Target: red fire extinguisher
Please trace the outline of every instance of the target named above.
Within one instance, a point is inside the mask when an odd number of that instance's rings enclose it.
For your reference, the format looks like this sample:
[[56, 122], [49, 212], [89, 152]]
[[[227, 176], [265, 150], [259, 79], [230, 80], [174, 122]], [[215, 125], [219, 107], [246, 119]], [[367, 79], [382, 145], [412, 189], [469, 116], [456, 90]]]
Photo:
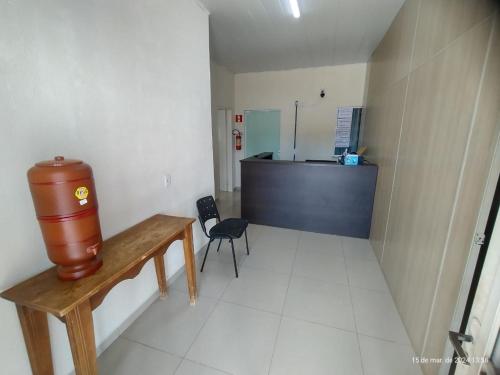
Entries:
[[233, 135], [235, 135], [235, 149], [237, 150], [241, 150], [242, 146], [241, 145], [241, 132], [239, 130], [235, 129], [233, 129]]

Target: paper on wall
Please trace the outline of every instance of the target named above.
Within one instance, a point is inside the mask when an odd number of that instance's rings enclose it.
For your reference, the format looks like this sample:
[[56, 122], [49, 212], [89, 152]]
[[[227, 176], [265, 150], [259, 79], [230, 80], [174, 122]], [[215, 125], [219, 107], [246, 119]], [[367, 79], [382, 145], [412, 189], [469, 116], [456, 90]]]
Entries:
[[350, 146], [351, 130], [352, 119], [353, 111], [353, 107], [338, 107], [337, 110], [337, 121], [335, 141], [335, 148], [347, 148]]

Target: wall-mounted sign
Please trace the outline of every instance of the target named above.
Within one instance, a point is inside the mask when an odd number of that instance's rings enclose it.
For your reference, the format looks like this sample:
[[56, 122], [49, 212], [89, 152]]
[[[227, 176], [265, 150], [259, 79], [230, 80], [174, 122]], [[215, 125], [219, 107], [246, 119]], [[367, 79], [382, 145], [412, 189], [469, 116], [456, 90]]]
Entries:
[[238, 123], [243, 123], [243, 115], [239, 114], [238, 114], [236, 115], [235, 116], [235, 122]]
[[361, 126], [361, 118], [362, 108], [358, 107], [339, 107], [337, 110], [337, 121], [334, 145], [334, 155], [339, 155], [343, 153], [346, 148], [351, 152], [356, 152], [358, 146], [360, 126]]
[[352, 119], [353, 111], [353, 107], [338, 107], [337, 110], [337, 121], [335, 143], [334, 148], [347, 148], [350, 146], [351, 130]]

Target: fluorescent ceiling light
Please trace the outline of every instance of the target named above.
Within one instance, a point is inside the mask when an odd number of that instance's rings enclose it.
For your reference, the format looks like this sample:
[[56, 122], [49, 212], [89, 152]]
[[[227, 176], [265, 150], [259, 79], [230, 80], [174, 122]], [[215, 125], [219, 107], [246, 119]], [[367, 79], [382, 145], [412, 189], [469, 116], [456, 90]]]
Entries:
[[289, 0], [289, 2], [294, 18], [300, 18], [300, 8], [299, 10], [298, 0]]

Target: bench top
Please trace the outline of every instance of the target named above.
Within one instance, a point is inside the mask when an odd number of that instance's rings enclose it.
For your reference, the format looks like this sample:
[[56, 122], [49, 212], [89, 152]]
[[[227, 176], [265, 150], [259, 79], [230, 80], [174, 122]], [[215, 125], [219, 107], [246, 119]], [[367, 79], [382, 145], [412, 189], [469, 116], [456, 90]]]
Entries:
[[104, 241], [100, 254], [103, 260], [103, 265], [95, 274], [75, 281], [62, 281], [57, 276], [56, 267], [51, 268], [22, 282], [15, 286], [1, 293], [0, 296], [17, 304], [53, 314], [58, 317], [63, 317], [77, 305], [102, 292], [106, 293], [132, 270], [158, 251], [164, 249], [174, 241], [184, 238], [185, 229], [194, 222], [193, 218], [176, 217], [158, 214], [149, 218], [118, 234]]

